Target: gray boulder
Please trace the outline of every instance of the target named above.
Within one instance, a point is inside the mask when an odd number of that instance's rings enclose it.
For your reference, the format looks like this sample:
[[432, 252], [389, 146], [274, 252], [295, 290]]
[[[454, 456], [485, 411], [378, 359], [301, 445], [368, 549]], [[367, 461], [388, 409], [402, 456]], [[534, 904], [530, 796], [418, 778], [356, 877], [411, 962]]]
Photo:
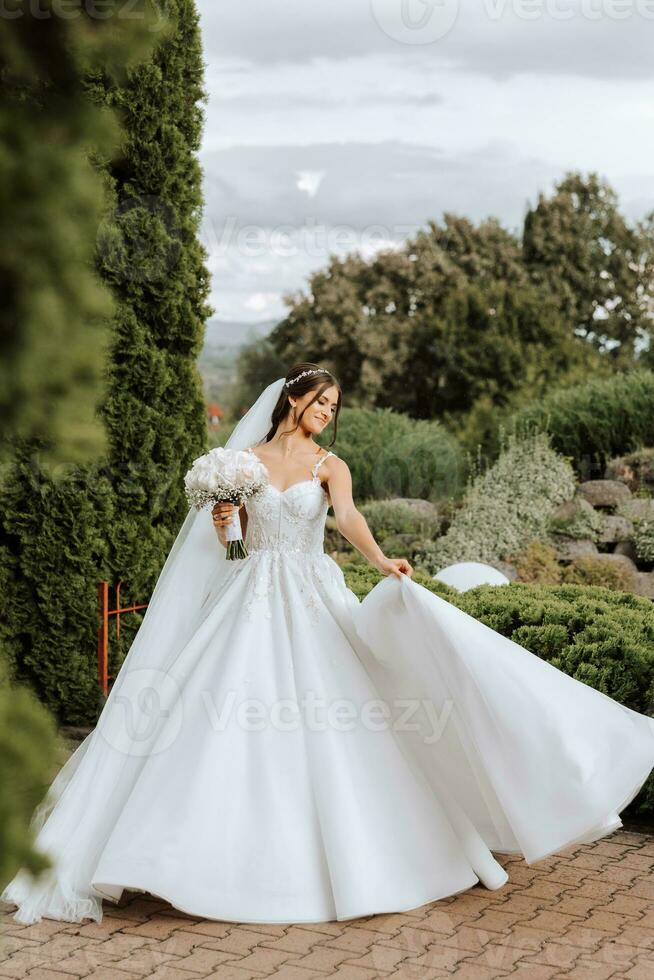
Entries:
[[635, 580], [634, 592], [639, 595], [649, 599], [654, 600], [654, 572], [636, 572]]
[[551, 542], [556, 551], [557, 560], [562, 563], [567, 563], [572, 562], [575, 558], [590, 555], [596, 555], [599, 553], [596, 545], [593, 540], [585, 539], [578, 539], [559, 534], [550, 534]]
[[600, 544], [612, 544], [625, 541], [633, 534], [633, 523], [626, 518], [622, 516], [611, 514], [604, 514], [597, 536], [597, 542]]
[[619, 513], [627, 519], [633, 522], [654, 520], [654, 498], [648, 497], [632, 497], [620, 504]]
[[613, 553], [628, 556], [635, 564], [637, 561], [637, 553], [633, 541], [629, 540], [618, 541], [613, 550]]
[[599, 560], [608, 564], [614, 564], [619, 565], [635, 575], [638, 570], [634, 561], [628, 556], [624, 554], [609, 553], [605, 553], [597, 556]]
[[594, 507], [614, 508], [620, 503], [631, 497], [631, 491], [626, 484], [616, 480], [607, 480], [599, 479], [584, 482], [578, 485], [577, 492]]

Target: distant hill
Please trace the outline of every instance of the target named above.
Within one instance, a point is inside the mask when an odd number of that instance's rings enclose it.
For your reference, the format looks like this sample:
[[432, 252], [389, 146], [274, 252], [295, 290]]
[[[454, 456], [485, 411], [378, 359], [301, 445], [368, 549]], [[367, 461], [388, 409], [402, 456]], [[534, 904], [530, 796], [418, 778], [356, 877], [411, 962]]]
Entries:
[[208, 400], [224, 402], [227, 389], [235, 380], [236, 362], [239, 351], [245, 345], [267, 336], [279, 321], [275, 318], [254, 322], [215, 319], [208, 320], [206, 325], [204, 345], [198, 361], [198, 366], [204, 382], [205, 393]]
[[255, 322], [220, 320], [215, 318], [208, 321], [206, 325], [204, 346], [203, 353], [226, 347], [240, 349], [243, 345], [268, 335], [277, 323], [277, 319], [269, 319]]

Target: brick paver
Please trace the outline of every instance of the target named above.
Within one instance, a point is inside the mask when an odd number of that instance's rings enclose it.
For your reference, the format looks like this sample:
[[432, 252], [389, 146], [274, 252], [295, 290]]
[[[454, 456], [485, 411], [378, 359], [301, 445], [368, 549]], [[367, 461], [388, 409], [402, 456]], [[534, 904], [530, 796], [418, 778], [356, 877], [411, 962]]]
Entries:
[[514, 855], [497, 855], [510, 874], [508, 884], [496, 892], [480, 886], [414, 910], [340, 922], [286, 925], [240, 924], [199, 919], [182, 912], [153, 896], [125, 891], [119, 904], [105, 903], [103, 923], [74, 924], [44, 920], [30, 927], [15, 923], [10, 911], [0, 915], [0, 980], [142, 980], [191, 980], [213, 976], [225, 980], [344, 980], [433, 980], [446, 976], [462, 980], [555, 980], [566, 977], [572, 980], [654, 980], [654, 835], [622, 828], [609, 837], [590, 845], [574, 846], [531, 867]]

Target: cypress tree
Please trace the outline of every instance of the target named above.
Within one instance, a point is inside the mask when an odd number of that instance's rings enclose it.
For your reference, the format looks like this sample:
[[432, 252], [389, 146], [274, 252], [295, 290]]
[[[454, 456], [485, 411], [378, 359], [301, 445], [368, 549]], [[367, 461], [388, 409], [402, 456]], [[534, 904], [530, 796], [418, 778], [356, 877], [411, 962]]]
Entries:
[[[122, 582], [122, 597], [129, 602], [146, 602], [168, 551], [188, 509], [182, 479], [193, 458], [207, 450], [207, 433], [203, 392], [196, 362], [203, 343], [204, 321], [211, 311], [206, 301], [209, 286], [205, 251], [198, 238], [202, 205], [201, 170], [197, 157], [203, 127], [203, 66], [199, 20], [194, 0], [169, 0], [164, 6], [169, 26], [149, 59], [131, 68], [125, 85], [117, 86], [100, 74], [94, 79], [94, 97], [120, 113], [125, 135], [120, 154], [106, 165], [115, 204], [99, 235], [99, 266], [104, 279], [111, 286], [116, 302], [107, 372], [107, 392], [100, 412], [106, 424], [109, 468], [114, 484], [114, 519], [107, 531], [113, 580]], [[113, 644], [114, 670], [131, 642], [139, 617], [121, 634], [122, 647]]]

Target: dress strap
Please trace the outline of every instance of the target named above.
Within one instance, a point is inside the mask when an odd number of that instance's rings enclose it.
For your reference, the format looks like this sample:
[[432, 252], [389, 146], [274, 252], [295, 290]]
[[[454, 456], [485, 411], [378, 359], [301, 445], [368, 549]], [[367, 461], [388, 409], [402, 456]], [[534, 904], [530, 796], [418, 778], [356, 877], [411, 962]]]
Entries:
[[317, 471], [318, 469], [324, 461], [326, 459], [330, 456], [336, 455], [333, 452], [329, 451], [319, 459], [312, 469], [312, 476], [315, 478], [317, 475]]

